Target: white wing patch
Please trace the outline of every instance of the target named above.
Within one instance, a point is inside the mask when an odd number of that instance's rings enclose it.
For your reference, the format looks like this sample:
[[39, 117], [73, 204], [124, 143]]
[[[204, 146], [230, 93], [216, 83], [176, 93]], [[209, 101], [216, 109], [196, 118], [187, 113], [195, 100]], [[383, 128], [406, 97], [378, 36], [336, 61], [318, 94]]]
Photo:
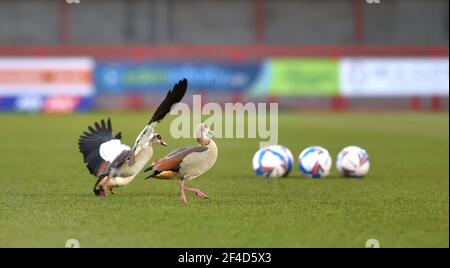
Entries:
[[122, 151], [126, 150], [130, 150], [130, 147], [121, 143], [122, 142], [118, 139], [113, 139], [109, 141], [101, 144], [100, 147], [99, 151], [100, 155], [105, 161], [112, 162]]

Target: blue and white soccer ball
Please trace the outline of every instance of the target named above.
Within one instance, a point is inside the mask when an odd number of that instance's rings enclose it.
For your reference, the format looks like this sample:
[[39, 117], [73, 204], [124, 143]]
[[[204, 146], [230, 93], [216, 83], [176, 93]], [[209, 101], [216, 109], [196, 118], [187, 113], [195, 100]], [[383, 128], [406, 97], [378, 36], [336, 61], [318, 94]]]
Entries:
[[325, 177], [329, 175], [331, 169], [332, 163], [331, 157], [329, 153], [325, 148], [318, 146], [312, 146], [303, 150], [300, 154], [298, 160], [299, 169], [302, 174], [307, 177], [314, 178], [320, 178]]
[[256, 152], [253, 158], [253, 168], [258, 176], [272, 178], [276, 178], [283, 177], [287, 176], [292, 169], [293, 165], [293, 156], [289, 149], [283, 146], [279, 145], [271, 145], [263, 148]]
[[341, 150], [341, 151], [337, 156], [336, 165], [337, 169], [342, 176], [347, 177], [353, 177], [360, 178], [364, 176], [368, 173], [370, 166], [369, 156], [365, 150], [357, 146], [348, 146]]

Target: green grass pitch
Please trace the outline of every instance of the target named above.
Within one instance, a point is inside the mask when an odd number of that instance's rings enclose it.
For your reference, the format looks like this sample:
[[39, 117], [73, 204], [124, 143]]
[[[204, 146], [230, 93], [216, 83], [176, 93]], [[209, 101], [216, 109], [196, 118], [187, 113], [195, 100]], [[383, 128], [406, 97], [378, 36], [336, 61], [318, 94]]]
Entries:
[[[26, 115], [0, 114], [0, 176], [0, 247], [64, 247], [66, 240], [72, 238], [79, 240], [81, 247], [364, 247], [367, 239], [378, 239], [382, 247], [449, 247], [449, 113], [281, 113], [279, 120], [279, 143], [289, 147], [296, 158], [302, 149], [310, 145], [322, 145], [330, 151], [334, 160], [340, 149], [353, 143], [367, 149], [371, 159], [371, 170], [365, 179], [344, 179], [339, 177], [334, 165], [331, 176], [324, 179], [307, 179], [301, 176], [296, 166], [287, 178], [272, 180], [257, 178], [251, 167], [251, 160], [259, 141], [255, 139], [218, 139], [219, 159], [215, 166], [205, 175], [187, 184], [200, 188], [212, 198], [208, 202], [188, 194], [189, 205], [180, 205], [177, 181], [144, 180], [142, 173], [128, 186], [117, 190], [117, 194], [104, 198], [95, 197], [91, 192], [95, 179], [88, 174], [77, 148], [77, 139], [81, 131], [94, 121], [111, 115], [114, 131], [123, 130], [125, 143], [132, 144], [151, 113], [96, 113], [75, 115]], [[170, 122], [174, 117], [170, 116], [157, 128], [169, 144], [169, 148], [157, 147], [154, 159], [162, 156], [177, 147], [194, 144], [192, 139], [172, 139], [168, 133]]]

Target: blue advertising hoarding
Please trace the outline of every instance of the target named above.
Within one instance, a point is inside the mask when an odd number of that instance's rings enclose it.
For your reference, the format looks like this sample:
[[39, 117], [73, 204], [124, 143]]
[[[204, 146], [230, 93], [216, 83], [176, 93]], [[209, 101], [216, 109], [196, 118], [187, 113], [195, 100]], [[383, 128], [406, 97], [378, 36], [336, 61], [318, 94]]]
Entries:
[[259, 78], [261, 73], [262, 65], [260, 61], [244, 62], [216, 61], [191, 61], [187, 62], [173, 61], [145, 61], [141, 62], [131, 61], [97, 62], [95, 74], [95, 85], [99, 94], [117, 94], [131, 92], [139, 92], [143, 93], [151, 91], [156, 91], [169, 89], [179, 80], [184, 77], [189, 78], [189, 86], [192, 91], [243, 91], [253, 87]]

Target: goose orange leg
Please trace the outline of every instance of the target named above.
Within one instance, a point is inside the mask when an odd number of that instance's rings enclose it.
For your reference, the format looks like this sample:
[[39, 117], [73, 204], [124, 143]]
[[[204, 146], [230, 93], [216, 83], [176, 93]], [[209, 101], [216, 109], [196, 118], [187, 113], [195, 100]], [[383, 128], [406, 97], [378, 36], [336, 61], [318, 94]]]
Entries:
[[108, 175], [102, 187], [102, 196], [104, 197], [108, 196], [108, 194], [112, 192], [112, 187], [110, 187], [109, 182], [110, 184], [111, 177]]
[[182, 179], [181, 178], [179, 182], [180, 190], [180, 201], [182, 204], [186, 204], [187, 203], [187, 199], [185, 195], [185, 188], [186, 188], [184, 184], [185, 184], [185, 181]]

